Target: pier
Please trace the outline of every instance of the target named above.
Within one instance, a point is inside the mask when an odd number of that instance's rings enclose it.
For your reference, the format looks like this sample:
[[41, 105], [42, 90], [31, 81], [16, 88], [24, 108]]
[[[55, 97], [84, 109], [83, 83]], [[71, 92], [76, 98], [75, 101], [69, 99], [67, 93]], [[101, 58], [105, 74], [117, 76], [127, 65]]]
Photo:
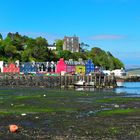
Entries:
[[[38, 87], [55, 88], [73, 88], [75, 83], [80, 80], [84, 80], [86, 84], [82, 86], [91, 86], [97, 88], [112, 88], [116, 87], [116, 80], [114, 76], [108, 76], [100, 74], [88, 75], [75, 75], [57, 76], [48, 76], [40, 75], [42, 76], [34, 75], [29, 75], [11, 74], [1, 74], [0, 77], [0, 86], [2, 87], [6, 86], [19, 87]], [[94, 82], [94, 85], [89, 85], [90, 82]]]

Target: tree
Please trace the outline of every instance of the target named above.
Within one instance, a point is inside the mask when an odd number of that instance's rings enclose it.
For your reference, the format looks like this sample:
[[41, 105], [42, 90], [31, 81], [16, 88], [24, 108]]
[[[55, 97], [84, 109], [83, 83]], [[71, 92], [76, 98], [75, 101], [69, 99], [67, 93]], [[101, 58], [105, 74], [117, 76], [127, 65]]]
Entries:
[[11, 60], [15, 58], [17, 54], [17, 50], [15, 46], [8, 44], [10, 45], [6, 45], [4, 48], [5, 53], [6, 57], [7, 57]]
[[44, 61], [48, 60], [49, 55], [48, 54], [48, 48], [47, 47], [48, 43], [46, 39], [41, 37], [37, 37], [36, 39], [31, 39], [28, 45], [28, 47], [31, 53], [31, 55], [35, 60], [36, 61]]
[[3, 40], [2, 34], [0, 32], [0, 41]]
[[58, 51], [62, 51], [63, 49], [63, 40], [59, 39], [57, 40], [55, 40], [56, 50]]
[[44, 46], [36, 46], [38, 45], [34, 46], [34, 48], [32, 50], [31, 54], [33, 58], [35, 58], [36, 61], [47, 61], [49, 57], [48, 52], [48, 48]]
[[21, 61], [24, 62], [28, 62], [32, 59], [31, 56], [30, 52], [27, 50], [25, 52], [24, 50], [21, 54]]
[[72, 58], [70, 57], [72, 53], [70, 51], [66, 50], [62, 51], [59, 51], [58, 54], [58, 58], [65, 58], [63, 59], [68, 60]]
[[38, 37], [34, 40], [36, 41], [36, 45], [40, 47], [42, 46], [47, 47], [48, 45], [48, 43], [46, 39], [41, 37]]
[[80, 50], [81, 52], [85, 52], [89, 50], [88, 49], [90, 46], [87, 44], [83, 42], [81, 42], [80, 45]]
[[124, 64], [117, 58], [114, 58], [113, 60], [115, 68], [117, 69], [124, 68]]
[[77, 52], [73, 52], [75, 53], [71, 53], [70, 58], [72, 58], [72, 59], [77, 61], [79, 58], [83, 58], [81, 59], [86, 60], [88, 59], [87, 54], [88, 53]]
[[110, 52], [106, 52], [99, 48], [95, 47], [94, 49], [93, 47], [89, 53], [89, 57], [93, 60], [93, 62], [95, 65], [103, 67], [104, 69], [108, 69], [112, 70], [117, 68], [121, 68], [123, 65], [123, 64], [120, 60], [115, 58]]
[[4, 47], [1, 43], [0, 45], [0, 57], [4, 57], [5, 55]]

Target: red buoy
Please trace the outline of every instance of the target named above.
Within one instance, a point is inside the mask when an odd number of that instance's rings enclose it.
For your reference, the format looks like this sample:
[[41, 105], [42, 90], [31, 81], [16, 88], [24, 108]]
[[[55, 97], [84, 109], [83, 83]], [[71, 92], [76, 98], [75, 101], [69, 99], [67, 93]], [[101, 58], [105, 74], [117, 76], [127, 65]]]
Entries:
[[16, 125], [9, 125], [9, 128], [10, 132], [14, 133], [18, 131], [17, 130], [20, 128]]

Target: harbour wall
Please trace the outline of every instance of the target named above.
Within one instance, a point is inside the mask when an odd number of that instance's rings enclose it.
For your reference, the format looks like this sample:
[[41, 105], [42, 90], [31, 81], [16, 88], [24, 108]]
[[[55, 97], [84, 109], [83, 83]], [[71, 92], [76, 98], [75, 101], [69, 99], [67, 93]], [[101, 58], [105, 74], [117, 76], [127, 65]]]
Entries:
[[[31, 75], [27, 75], [13, 74], [1, 74], [0, 77], [0, 87], [6, 86], [15, 87], [38, 87], [55, 88], [65, 88], [74, 87], [75, 83], [79, 81], [79, 80], [83, 80], [85, 81], [85, 85], [82, 86], [91, 86], [97, 88], [112, 88], [116, 87], [116, 80], [114, 76], [108, 76], [100, 74], [88, 75], [78, 75], [54, 76], [40, 76], [34, 75], [36, 76]], [[90, 85], [91, 82], [95, 83], [93, 84], [95, 85]]]

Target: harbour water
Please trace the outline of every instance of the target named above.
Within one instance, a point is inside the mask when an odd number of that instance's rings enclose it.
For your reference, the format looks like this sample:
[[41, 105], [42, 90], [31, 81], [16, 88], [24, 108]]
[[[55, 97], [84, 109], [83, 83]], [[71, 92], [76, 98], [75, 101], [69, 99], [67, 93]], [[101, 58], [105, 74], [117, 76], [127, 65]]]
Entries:
[[119, 88], [119, 87], [113, 90], [117, 93], [126, 93], [128, 95], [133, 95], [140, 96], [140, 82], [124, 82], [124, 86]]
[[140, 82], [124, 82], [123, 87], [120, 87], [119, 89], [119, 87], [113, 90], [117, 93], [123, 93], [130, 94], [139, 95], [140, 97]]
[[119, 87], [112, 89], [104, 89], [100, 88], [102, 89], [90, 88], [78, 88], [75, 90], [80, 91], [86, 91], [84, 90], [88, 91], [103, 92], [112, 92], [119, 93], [117, 94], [123, 93], [128, 96], [136, 96], [140, 97], [140, 82], [125, 82], [121, 85], [123, 85], [123, 87]]

